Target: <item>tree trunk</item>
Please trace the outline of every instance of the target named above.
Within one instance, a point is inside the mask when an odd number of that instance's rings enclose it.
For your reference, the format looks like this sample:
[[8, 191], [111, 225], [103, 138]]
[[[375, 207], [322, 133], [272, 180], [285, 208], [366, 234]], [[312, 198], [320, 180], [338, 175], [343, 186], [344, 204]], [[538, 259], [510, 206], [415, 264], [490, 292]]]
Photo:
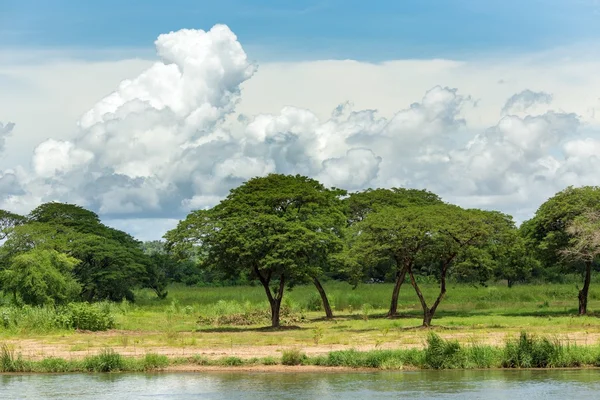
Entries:
[[434, 315], [438, 307], [445, 295], [446, 291], [446, 279], [448, 267], [448, 262], [443, 266], [440, 282], [440, 292], [434, 303], [430, 309], [425, 313], [424, 317], [423, 326], [430, 326]]
[[405, 279], [406, 274], [408, 267], [404, 267], [397, 272], [396, 276], [395, 285], [393, 290], [390, 308], [388, 312], [387, 317], [392, 317], [396, 315], [397, 311], [399, 292], [402, 285]]
[[431, 322], [435, 313], [430, 310], [424, 310], [423, 326], [425, 327], [429, 327], [431, 326]]
[[285, 285], [285, 276], [281, 273], [278, 290], [274, 297], [270, 287], [271, 276], [271, 272], [268, 273], [266, 277], [262, 275], [260, 270], [255, 265], [254, 272], [263, 286], [269, 302], [271, 310], [272, 327], [276, 328], [280, 326], [280, 313], [281, 303], [284, 291]]
[[578, 295], [579, 303], [579, 315], [585, 315], [587, 312], [587, 307], [588, 295], [591, 278], [592, 262], [586, 262], [586, 271], [583, 288], [579, 291]]
[[423, 318], [423, 326], [428, 327], [430, 326], [433, 315], [431, 313], [429, 309], [422, 293], [416, 282], [412, 269], [409, 269], [408, 271], [411, 283], [418, 297], [422, 307], [424, 317]]
[[332, 319], [333, 315], [331, 307], [325, 291], [320, 282], [316, 277], [313, 277], [313, 282], [321, 297], [324, 310], [325, 310], [326, 318], [328, 319]]
[[271, 323], [271, 327], [276, 328], [280, 327], [280, 315], [281, 303], [281, 299], [278, 299], [274, 298], [270, 301], [271, 313]]

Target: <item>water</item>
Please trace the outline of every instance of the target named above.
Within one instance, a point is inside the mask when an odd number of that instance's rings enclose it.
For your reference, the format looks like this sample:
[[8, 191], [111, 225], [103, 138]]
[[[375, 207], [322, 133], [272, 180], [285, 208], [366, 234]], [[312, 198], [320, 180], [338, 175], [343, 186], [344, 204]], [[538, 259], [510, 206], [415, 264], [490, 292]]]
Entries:
[[575, 398], [592, 399], [600, 397], [600, 370], [538, 370], [532, 371], [499, 370], [495, 371], [442, 371], [343, 373], [232, 373], [105, 374], [33, 375], [0, 375], [0, 399], [232, 399], [337, 399], [456, 399], [475, 400], [511, 399], [544, 400]]

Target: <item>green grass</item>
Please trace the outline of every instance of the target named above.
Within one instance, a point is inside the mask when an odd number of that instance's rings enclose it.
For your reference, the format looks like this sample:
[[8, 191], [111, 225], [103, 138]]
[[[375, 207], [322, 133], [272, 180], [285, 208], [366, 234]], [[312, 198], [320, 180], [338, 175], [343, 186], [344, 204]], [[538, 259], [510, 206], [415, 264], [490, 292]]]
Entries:
[[[94, 354], [107, 346], [121, 352], [152, 352], [158, 347], [181, 349], [181, 354], [191, 353], [196, 349], [231, 349], [234, 356], [236, 348], [243, 346], [272, 346], [276, 348], [340, 345], [350, 347], [359, 345], [362, 349], [389, 350], [395, 347], [422, 348], [427, 340], [428, 331], [420, 328], [422, 316], [420, 306], [410, 285], [405, 284], [400, 292], [398, 319], [385, 318], [392, 289], [392, 284], [363, 284], [354, 290], [347, 283], [325, 282], [325, 286], [336, 317], [333, 321], [324, 321], [316, 290], [311, 286], [299, 286], [285, 293], [282, 323], [296, 329], [278, 330], [263, 329], [269, 325], [269, 310], [262, 287], [200, 287], [170, 286], [168, 299], [158, 300], [152, 292], [145, 290], [137, 291], [137, 302], [103, 303], [95, 305], [119, 332], [105, 335], [77, 332], [61, 323], [60, 310], [47, 307], [0, 307], [0, 339], [12, 341], [18, 348], [20, 339], [27, 338], [46, 346], [59, 346], [66, 352], [80, 358], [88, 353]], [[449, 284], [447, 296], [441, 304], [433, 321], [435, 331], [443, 338], [458, 341], [461, 345], [477, 343], [496, 345], [507, 338], [517, 338], [522, 331], [564, 339], [571, 338], [570, 344], [595, 345], [600, 337], [600, 319], [593, 314], [585, 317], [577, 317], [577, 288], [575, 284], [522, 285], [511, 288], [501, 285], [485, 287]], [[600, 284], [591, 286], [589, 310], [600, 310]], [[474, 359], [480, 357], [482, 365], [493, 361], [485, 348], [470, 347]], [[439, 290], [435, 284], [423, 283], [423, 291], [430, 300]]]
[[196, 356], [173, 358], [150, 353], [141, 358], [124, 357], [111, 349], [104, 349], [99, 355], [89, 356], [82, 360], [67, 360], [55, 357], [51, 357], [38, 361], [25, 360], [5, 344], [0, 349], [0, 372], [43, 372], [47, 373], [68, 372], [100, 372], [151, 371], [162, 370], [171, 366], [194, 365], [228, 367], [262, 365], [283, 365], [287, 366], [308, 365], [332, 367], [365, 368], [392, 370], [407, 369], [448, 369], [533, 368], [600, 367], [600, 346], [583, 346], [571, 345], [522, 332], [518, 339], [505, 341], [504, 346], [462, 345], [456, 341], [443, 339], [432, 331], [428, 335], [426, 346], [422, 349], [406, 349], [359, 351], [353, 349], [340, 351], [333, 351], [321, 356], [308, 356], [299, 349], [285, 350], [279, 360], [271, 357], [246, 359], [230, 356], [214, 359]]

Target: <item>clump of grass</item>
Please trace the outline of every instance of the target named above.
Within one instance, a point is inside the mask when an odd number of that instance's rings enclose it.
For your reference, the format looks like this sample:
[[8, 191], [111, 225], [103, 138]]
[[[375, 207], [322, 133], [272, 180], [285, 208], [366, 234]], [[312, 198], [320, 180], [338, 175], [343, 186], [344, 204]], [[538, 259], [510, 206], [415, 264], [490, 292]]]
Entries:
[[50, 357], [44, 359], [40, 361], [35, 365], [34, 370], [39, 372], [58, 373], [70, 372], [77, 371], [79, 366], [77, 362], [70, 362], [62, 358], [54, 357]]
[[220, 365], [231, 366], [239, 366], [244, 365], [244, 360], [240, 359], [242, 358], [236, 357], [231, 356], [229, 357], [225, 357], [219, 360], [218, 360]]
[[143, 369], [148, 371], [166, 368], [169, 364], [169, 360], [167, 356], [154, 353], [147, 353], [143, 360]]
[[281, 363], [284, 365], [302, 365], [307, 358], [306, 354], [297, 349], [290, 349], [282, 351], [282, 356]]
[[104, 349], [97, 355], [89, 356], [84, 359], [84, 369], [88, 371], [95, 372], [110, 372], [124, 370], [125, 364], [123, 357], [119, 354], [115, 352], [111, 349]]
[[497, 367], [501, 364], [502, 352], [500, 348], [477, 344], [473, 344], [463, 348], [466, 354], [466, 363], [465, 368], [492, 368]]
[[263, 365], [277, 365], [278, 363], [278, 361], [273, 357], [265, 357], [260, 360]]
[[191, 357], [187, 359], [193, 364], [200, 365], [210, 365], [210, 361], [207, 357], [200, 355], [194, 355]]
[[28, 363], [22, 359], [20, 354], [15, 356], [14, 350], [8, 344], [4, 343], [0, 346], [0, 372], [25, 372], [29, 370]]
[[564, 351], [563, 347], [558, 341], [552, 342], [546, 338], [540, 338], [530, 335], [523, 331], [517, 341], [508, 341], [505, 346], [504, 353], [504, 358], [501, 365], [506, 368], [540, 368], [555, 367], [561, 364], [560, 360], [564, 359], [563, 355]]
[[427, 345], [425, 349], [425, 363], [428, 368], [436, 369], [459, 368], [464, 368], [466, 361], [466, 355], [462, 350], [458, 341], [448, 341], [443, 339], [438, 335], [432, 332], [428, 334]]

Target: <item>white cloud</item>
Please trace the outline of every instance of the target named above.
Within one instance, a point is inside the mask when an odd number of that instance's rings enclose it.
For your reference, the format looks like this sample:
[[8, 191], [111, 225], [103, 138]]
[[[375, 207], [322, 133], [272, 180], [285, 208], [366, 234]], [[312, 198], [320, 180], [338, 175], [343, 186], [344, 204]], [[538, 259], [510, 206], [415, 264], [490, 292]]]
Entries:
[[[267, 64], [256, 70], [232, 31], [219, 24], [209, 31], [184, 30], [160, 36], [155, 43], [160, 60], [110, 63], [51, 64], [24, 70], [0, 65], [0, 85], [3, 74], [19, 79], [9, 98], [0, 97], [1, 117], [17, 121], [17, 127], [0, 125], [0, 132], [15, 130], [6, 143], [5, 171], [0, 172], [0, 206], [24, 213], [42, 201], [56, 200], [74, 202], [94, 209], [117, 226], [149, 239], [158, 237], [188, 210], [214, 206], [231, 188], [254, 176], [275, 172], [307, 174], [327, 184], [352, 190], [368, 187], [404, 186], [429, 189], [464, 206], [496, 208], [526, 219], [544, 199], [569, 184], [598, 184], [594, 173], [600, 165], [600, 138], [597, 134], [594, 109], [598, 104], [600, 61], [518, 59], [485, 61], [411, 60], [373, 64], [345, 61]], [[13, 162], [29, 148], [30, 161]], [[60, 101], [52, 103], [49, 96], [59, 96]], [[91, 96], [104, 97], [93, 104]], [[76, 125], [75, 110], [81, 115]]]
[[5, 124], [4, 125], [1, 121], [0, 124], [0, 153], [3, 152], [5, 143], [6, 137], [9, 136], [13, 129], [15, 124], [10, 122]]
[[519, 93], [515, 94], [508, 99], [502, 109], [502, 114], [518, 113], [527, 111], [536, 105], [547, 105], [551, 103], [553, 99], [553, 95], [543, 92], [534, 92], [528, 89], [527, 89]]

